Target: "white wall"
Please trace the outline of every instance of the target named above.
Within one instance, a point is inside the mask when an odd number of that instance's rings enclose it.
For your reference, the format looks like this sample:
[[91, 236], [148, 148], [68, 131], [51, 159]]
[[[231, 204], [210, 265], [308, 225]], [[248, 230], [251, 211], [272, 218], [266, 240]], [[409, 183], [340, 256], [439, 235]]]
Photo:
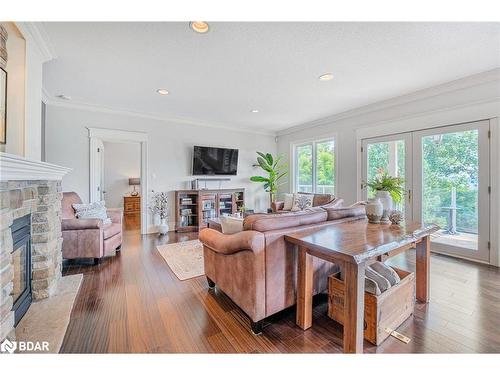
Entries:
[[[421, 129], [448, 125], [484, 119], [496, 118], [500, 116], [500, 69], [494, 70], [397, 98], [367, 106], [280, 132], [278, 136], [278, 153], [282, 154], [291, 165], [290, 145], [301, 140], [336, 135], [337, 161], [336, 195], [345, 199], [347, 203], [354, 202], [360, 198], [360, 139]], [[493, 246], [492, 262], [497, 264], [500, 253], [500, 247], [497, 241]], [[492, 217], [493, 226], [500, 232], [500, 220], [496, 217]], [[493, 173], [497, 173], [498, 165], [492, 165]], [[497, 192], [499, 187], [491, 186]], [[498, 161], [491, 160], [493, 164]]]
[[268, 207], [268, 196], [263, 190], [262, 185], [250, 182], [249, 177], [259, 171], [253, 166], [256, 156], [255, 151], [276, 152], [276, 144], [273, 136], [196, 125], [176, 123], [142, 117], [86, 110], [63, 106], [58, 106], [48, 103], [46, 123], [46, 152], [47, 162], [73, 168], [63, 181], [63, 191], [76, 191], [85, 202], [89, 199], [89, 141], [87, 127], [93, 127], [145, 132], [148, 134], [149, 186], [150, 190], [171, 192], [171, 213], [170, 224], [173, 224], [174, 217], [173, 190], [188, 188], [190, 181], [194, 178], [191, 174], [192, 150], [194, 145], [206, 145], [236, 148], [240, 150], [237, 176], [231, 176], [231, 181], [222, 185], [228, 188], [246, 188], [245, 207], [263, 211]]
[[[106, 206], [110, 208], [123, 208], [123, 195], [129, 195], [134, 188], [128, 184], [128, 179], [134, 177], [140, 178], [141, 168], [141, 148], [139, 143], [122, 143], [104, 142], [104, 186]], [[136, 186], [136, 190], [140, 192], [140, 186]]]

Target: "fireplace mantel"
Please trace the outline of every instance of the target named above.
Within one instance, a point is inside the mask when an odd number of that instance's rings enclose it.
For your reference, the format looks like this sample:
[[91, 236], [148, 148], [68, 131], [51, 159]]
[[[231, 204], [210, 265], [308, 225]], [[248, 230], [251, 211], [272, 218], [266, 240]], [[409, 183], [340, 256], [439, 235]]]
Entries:
[[72, 170], [71, 168], [63, 167], [58, 165], [32, 160], [16, 155], [5, 153], [0, 153], [0, 180], [3, 181], [36, 180], [62, 180], [63, 176]]

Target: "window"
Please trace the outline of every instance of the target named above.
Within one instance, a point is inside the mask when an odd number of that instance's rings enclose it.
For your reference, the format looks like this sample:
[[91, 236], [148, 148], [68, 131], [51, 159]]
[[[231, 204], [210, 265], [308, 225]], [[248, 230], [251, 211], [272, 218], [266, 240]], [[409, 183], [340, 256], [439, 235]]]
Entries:
[[294, 150], [295, 169], [294, 178], [294, 190], [297, 192], [303, 192], [327, 194], [334, 194], [335, 186], [335, 151], [333, 138], [326, 140], [316, 141], [295, 145]]

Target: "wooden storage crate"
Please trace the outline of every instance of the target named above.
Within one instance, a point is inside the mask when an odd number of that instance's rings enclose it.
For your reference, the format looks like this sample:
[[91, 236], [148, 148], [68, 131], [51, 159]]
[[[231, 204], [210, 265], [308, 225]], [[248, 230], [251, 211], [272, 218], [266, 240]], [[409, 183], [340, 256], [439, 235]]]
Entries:
[[[364, 338], [368, 341], [376, 345], [380, 345], [387, 337], [409, 317], [413, 314], [415, 301], [415, 292], [414, 273], [391, 267], [397, 272], [401, 279], [399, 283], [393, 286], [378, 296], [365, 292], [364, 331]], [[339, 279], [340, 274], [329, 275], [329, 289], [328, 316], [339, 323], [343, 324], [344, 312], [344, 301], [345, 285], [343, 281]]]

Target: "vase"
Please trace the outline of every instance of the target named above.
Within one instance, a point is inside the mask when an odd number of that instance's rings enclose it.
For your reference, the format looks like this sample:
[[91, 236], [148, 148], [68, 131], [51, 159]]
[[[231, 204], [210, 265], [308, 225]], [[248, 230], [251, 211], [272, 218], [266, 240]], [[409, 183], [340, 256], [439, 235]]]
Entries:
[[375, 198], [367, 203], [365, 206], [366, 214], [370, 223], [378, 224], [383, 214], [383, 206], [379, 199]]
[[390, 223], [389, 216], [392, 210], [393, 204], [393, 200], [389, 192], [385, 191], [377, 191], [376, 197], [377, 197], [382, 205], [383, 209], [383, 212], [382, 217], [380, 221], [382, 223]]
[[168, 233], [169, 227], [166, 221], [166, 218], [162, 218], [161, 221], [161, 222], [158, 226], [158, 230], [161, 235], [164, 235]]

